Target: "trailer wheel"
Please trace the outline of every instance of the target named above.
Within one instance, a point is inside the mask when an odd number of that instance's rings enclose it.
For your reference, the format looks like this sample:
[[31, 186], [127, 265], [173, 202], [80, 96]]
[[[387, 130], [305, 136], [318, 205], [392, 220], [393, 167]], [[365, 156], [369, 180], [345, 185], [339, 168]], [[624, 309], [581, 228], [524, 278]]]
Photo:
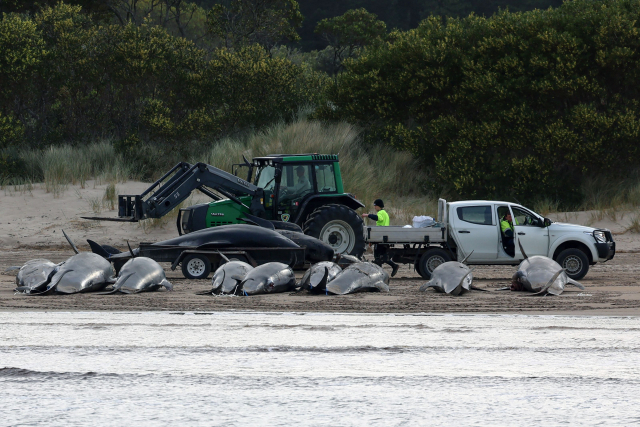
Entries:
[[328, 204], [315, 209], [309, 216], [305, 222], [303, 227], [304, 233], [320, 240], [332, 247], [336, 253], [353, 255], [359, 257], [365, 252], [365, 245], [363, 220], [355, 211], [343, 205], [335, 204]]
[[433, 272], [438, 266], [446, 262], [452, 261], [450, 255], [445, 251], [441, 249], [429, 249], [423, 254], [418, 262], [418, 271], [423, 279], [430, 280]]
[[206, 279], [211, 271], [211, 264], [208, 258], [202, 255], [192, 254], [185, 257], [182, 262], [182, 271], [184, 276], [189, 279]]
[[570, 248], [562, 251], [557, 257], [556, 261], [560, 266], [566, 270], [566, 274], [573, 280], [580, 280], [586, 275], [589, 269], [589, 260], [586, 254], [581, 249]]

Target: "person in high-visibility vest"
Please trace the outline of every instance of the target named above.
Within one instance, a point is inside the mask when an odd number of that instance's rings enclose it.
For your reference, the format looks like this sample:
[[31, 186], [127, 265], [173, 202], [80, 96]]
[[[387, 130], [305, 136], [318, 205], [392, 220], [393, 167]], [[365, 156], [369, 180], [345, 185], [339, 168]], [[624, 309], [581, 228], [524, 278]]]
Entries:
[[515, 255], [514, 230], [514, 225], [518, 224], [517, 220], [513, 219], [510, 213], [508, 213], [501, 219], [500, 223], [501, 231], [503, 235], [503, 246], [506, 252], [509, 256], [514, 257]]
[[[380, 266], [382, 266], [384, 262], [392, 267], [391, 277], [395, 276], [400, 266], [391, 260], [387, 253], [388, 245], [382, 244], [374, 244], [374, 263]], [[374, 204], [375, 214], [362, 214], [362, 218], [368, 218], [376, 221], [376, 226], [390, 226], [390, 221], [389, 216], [384, 209], [384, 202], [380, 199], [375, 199]]]

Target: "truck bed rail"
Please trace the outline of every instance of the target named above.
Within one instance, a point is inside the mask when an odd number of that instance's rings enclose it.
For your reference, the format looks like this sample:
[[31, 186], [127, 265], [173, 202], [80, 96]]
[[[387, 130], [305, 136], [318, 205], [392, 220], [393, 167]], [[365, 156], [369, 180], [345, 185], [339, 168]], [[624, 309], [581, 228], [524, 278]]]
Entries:
[[432, 243], [436, 244], [445, 242], [446, 227], [442, 226], [421, 228], [405, 228], [401, 226], [367, 226], [365, 230], [365, 235], [367, 242], [374, 243], [403, 244], [417, 244]]

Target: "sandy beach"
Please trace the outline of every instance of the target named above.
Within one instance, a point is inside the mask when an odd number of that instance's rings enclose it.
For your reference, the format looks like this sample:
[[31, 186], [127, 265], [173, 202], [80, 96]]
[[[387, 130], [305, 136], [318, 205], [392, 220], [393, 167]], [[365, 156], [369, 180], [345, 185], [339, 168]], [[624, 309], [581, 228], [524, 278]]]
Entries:
[[[152, 310], [193, 311], [247, 310], [256, 311], [395, 312], [399, 313], [442, 312], [605, 315], [618, 316], [640, 316], [640, 236], [626, 231], [627, 222], [633, 213], [618, 213], [615, 218], [598, 218], [594, 212], [563, 213], [549, 216], [555, 220], [608, 228], [613, 232], [618, 247], [614, 260], [593, 266], [582, 282], [586, 288], [585, 292], [569, 286], [560, 297], [533, 298], [524, 293], [494, 290], [509, 284], [516, 266], [478, 266], [474, 272], [474, 283], [489, 292], [473, 291], [461, 297], [451, 297], [431, 291], [422, 294], [417, 290], [424, 281], [409, 265], [404, 265], [396, 277], [391, 280], [389, 294], [372, 293], [338, 296], [308, 295], [304, 293], [292, 293], [247, 297], [195, 295], [212, 287], [210, 280], [186, 280], [179, 270], [171, 271], [168, 264], [164, 265], [168, 277], [176, 286], [173, 292], [158, 292], [133, 295], [106, 295], [84, 294], [64, 296], [31, 297], [14, 294], [15, 272], [3, 273], [7, 267], [22, 264], [30, 259], [46, 258], [59, 263], [73, 254], [61, 233], [62, 228], [72, 237], [81, 250], [88, 250], [86, 238], [124, 249], [128, 239], [134, 247], [141, 242], [160, 241], [177, 235], [174, 222], [170, 219], [162, 226], [152, 228], [140, 224], [82, 220], [82, 216], [116, 216], [115, 210], [103, 209], [98, 214], [93, 208], [104, 193], [106, 185], [88, 181], [84, 188], [69, 186], [58, 198], [36, 185], [29, 191], [15, 191], [8, 187], [0, 195], [0, 310], [10, 311], [55, 310], [117, 310], [138, 311]], [[117, 185], [119, 194], [137, 194], [147, 187], [146, 183], [130, 182]]]

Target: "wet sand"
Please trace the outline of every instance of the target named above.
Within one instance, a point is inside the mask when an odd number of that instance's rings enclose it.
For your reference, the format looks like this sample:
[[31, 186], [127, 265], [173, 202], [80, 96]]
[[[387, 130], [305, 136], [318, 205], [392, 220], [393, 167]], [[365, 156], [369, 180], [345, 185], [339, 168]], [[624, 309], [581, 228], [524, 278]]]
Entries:
[[[94, 294], [56, 295], [40, 297], [15, 294], [15, 272], [0, 273], [0, 310], [9, 311], [55, 310], [60, 311], [166, 311], [189, 311], [200, 312], [215, 311], [342, 312], [419, 313], [465, 313], [585, 315], [640, 316], [640, 252], [617, 253], [612, 261], [592, 266], [588, 274], [581, 282], [586, 288], [585, 292], [569, 285], [560, 297], [531, 297], [525, 292], [495, 291], [501, 287], [509, 285], [515, 266], [478, 266], [474, 271], [474, 284], [489, 291], [472, 291], [458, 298], [433, 291], [419, 292], [418, 287], [425, 282], [409, 265], [403, 265], [396, 277], [391, 279], [389, 293], [364, 293], [341, 296], [312, 295], [305, 293], [287, 293], [247, 297], [195, 295], [211, 288], [211, 280], [189, 280], [184, 278], [179, 270], [169, 271], [169, 264], [164, 264], [169, 279], [174, 285], [174, 292], [159, 291], [134, 295], [98, 295]], [[57, 263], [73, 255], [69, 250], [56, 251], [40, 249], [16, 250], [7, 249], [0, 252], [0, 272], [13, 265], [22, 265], [25, 261], [36, 258], [47, 258]]]

